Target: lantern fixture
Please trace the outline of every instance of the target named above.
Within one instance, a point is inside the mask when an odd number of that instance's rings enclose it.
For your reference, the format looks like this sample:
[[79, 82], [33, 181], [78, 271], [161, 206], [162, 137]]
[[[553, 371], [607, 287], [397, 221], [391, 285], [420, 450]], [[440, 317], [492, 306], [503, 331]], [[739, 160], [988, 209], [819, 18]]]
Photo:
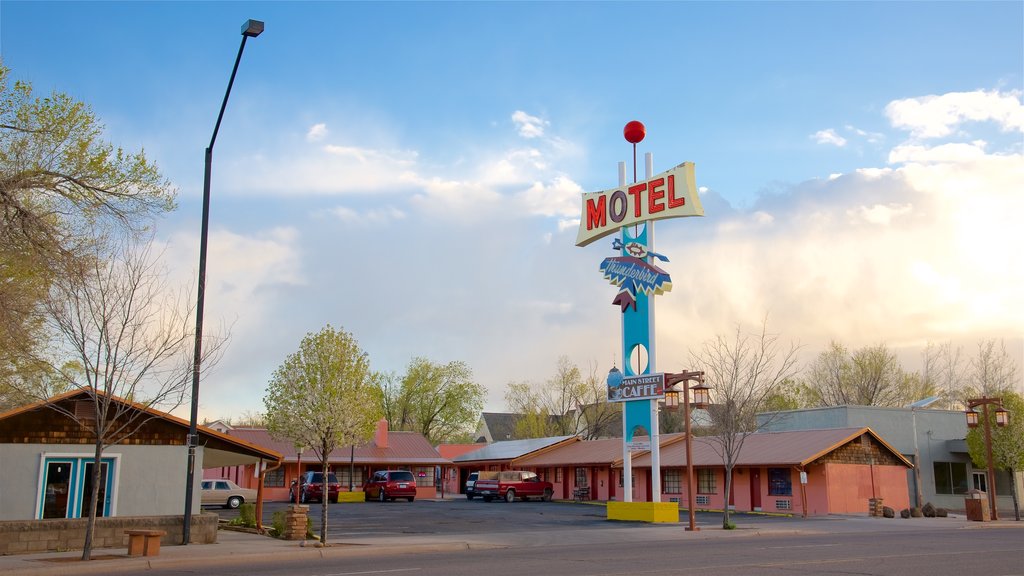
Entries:
[[970, 428], [977, 428], [979, 423], [979, 416], [978, 412], [972, 409], [966, 410], [966, 416], [967, 426]]
[[1004, 427], [1008, 425], [1008, 412], [1000, 406], [995, 412], [995, 421], [996, 425], [1000, 427]]
[[674, 411], [679, 408], [679, 392], [675, 390], [665, 390], [664, 401], [666, 410]]
[[703, 379], [701, 379], [696, 386], [691, 388], [693, 394], [692, 399], [692, 407], [699, 409], [706, 409], [710, 404], [710, 388], [703, 383]]

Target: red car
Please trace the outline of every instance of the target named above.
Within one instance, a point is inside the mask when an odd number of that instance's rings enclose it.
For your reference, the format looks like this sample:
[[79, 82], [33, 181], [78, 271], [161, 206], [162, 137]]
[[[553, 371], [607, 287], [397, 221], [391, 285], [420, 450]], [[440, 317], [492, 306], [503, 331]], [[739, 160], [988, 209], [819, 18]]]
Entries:
[[417, 493], [416, 482], [411, 472], [403, 470], [388, 470], [384, 471], [377, 471], [363, 487], [367, 500], [375, 499], [381, 502], [388, 500], [393, 501], [397, 498], [406, 498], [409, 502], [413, 502]]
[[[299, 492], [300, 502], [304, 503], [312, 501], [323, 501], [323, 476], [322, 472], [307, 471], [300, 478], [299, 484], [301, 488]], [[328, 474], [328, 498], [330, 502], [337, 502], [340, 489], [340, 485], [334, 473]], [[291, 502], [295, 502], [297, 483], [292, 481], [289, 492], [289, 498]]]

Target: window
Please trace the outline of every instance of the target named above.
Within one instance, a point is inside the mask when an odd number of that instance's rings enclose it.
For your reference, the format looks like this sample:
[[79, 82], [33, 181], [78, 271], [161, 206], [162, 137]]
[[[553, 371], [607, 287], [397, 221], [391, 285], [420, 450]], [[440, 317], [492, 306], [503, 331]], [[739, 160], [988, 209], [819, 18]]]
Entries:
[[681, 493], [681, 470], [677, 469], [668, 469], [664, 471], [664, 476], [662, 485], [663, 489], [663, 493], [673, 494], [677, 494]]
[[[336, 468], [336, 472], [339, 482], [342, 487], [347, 489], [350, 484], [350, 466], [343, 465]], [[352, 487], [362, 486], [364, 475], [364, 469], [360, 466], [356, 466], [352, 475]]]
[[791, 470], [787, 468], [768, 468], [768, 476], [769, 490], [768, 494], [774, 496], [792, 496], [792, 479]]
[[[619, 479], [618, 486], [623, 488], [624, 476], [624, 470], [619, 471], [618, 477]], [[635, 473], [631, 474], [632, 486], [636, 488], [636, 478]]]
[[704, 469], [697, 469], [697, 474], [698, 478], [697, 485], [697, 491], [701, 494], [716, 494], [716, 478], [714, 469]]
[[562, 479], [562, 468], [555, 468], [555, 482], [560, 484], [563, 480]]
[[583, 487], [588, 486], [587, 472], [587, 468], [577, 467], [575, 470], [575, 486], [579, 487]]
[[416, 485], [419, 487], [430, 487], [434, 486], [434, 478], [433, 467], [414, 467], [414, 474], [416, 481]]
[[967, 467], [965, 463], [959, 462], [934, 462], [933, 467], [935, 483], [935, 490], [937, 494], [965, 494], [968, 489], [968, 484]]
[[279, 467], [266, 473], [264, 477], [264, 487], [284, 487], [285, 485], [284, 467]]

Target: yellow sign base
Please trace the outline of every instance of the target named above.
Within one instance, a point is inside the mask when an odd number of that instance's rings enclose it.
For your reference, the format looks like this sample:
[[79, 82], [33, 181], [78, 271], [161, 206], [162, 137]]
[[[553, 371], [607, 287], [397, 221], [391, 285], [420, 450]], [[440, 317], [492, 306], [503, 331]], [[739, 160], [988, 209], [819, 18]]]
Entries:
[[365, 493], [361, 491], [357, 492], [339, 492], [337, 501], [338, 503], [355, 502], [365, 502]]
[[671, 502], [607, 502], [607, 520], [614, 520], [659, 523], [679, 523], [679, 508], [677, 503]]

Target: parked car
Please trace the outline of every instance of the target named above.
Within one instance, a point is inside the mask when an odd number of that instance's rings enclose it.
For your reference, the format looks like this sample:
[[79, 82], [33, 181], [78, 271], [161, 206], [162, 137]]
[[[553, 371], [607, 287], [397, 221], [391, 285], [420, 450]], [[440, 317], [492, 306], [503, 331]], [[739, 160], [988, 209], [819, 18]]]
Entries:
[[403, 470], [376, 471], [363, 488], [367, 500], [375, 499], [381, 502], [388, 500], [393, 501], [397, 498], [406, 498], [409, 502], [413, 502], [417, 492], [415, 479], [411, 472]]
[[247, 501], [255, 502], [257, 497], [257, 490], [240, 487], [232, 481], [225, 479], [216, 479], [214, 480], [202, 480], [201, 485], [201, 505], [207, 505], [220, 506], [232, 509], [238, 508], [243, 503]]
[[478, 477], [479, 472], [471, 472], [468, 476], [465, 485], [465, 492], [467, 499], [471, 500], [475, 497], [474, 486], [476, 481]]
[[[323, 501], [323, 476], [322, 472], [307, 471], [299, 478], [299, 482], [292, 481], [289, 492], [289, 501], [295, 502], [297, 486], [300, 486], [299, 496], [300, 502], [304, 503], [312, 501]], [[340, 489], [340, 485], [334, 473], [329, 473], [328, 478], [328, 499], [333, 502], [337, 501]]]
[[536, 473], [528, 471], [503, 471], [498, 473], [496, 478], [477, 478], [474, 487], [475, 494], [481, 496], [485, 502], [489, 502], [496, 497], [501, 497], [508, 502], [512, 502], [517, 498], [527, 501], [531, 498], [539, 498], [545, 501], [551, 501], [553, 494], [553, 485], [549, 482], [541, 480]]
[[476, 472], [471, 472], [467, 478], [465, 485], [465, 492], [467, 499], [471, 500], [478, 495], [475, 489], [475, 484], [478, 479], [487, 478], [496, 478], [499, 472], [489, 471], [478, 471]]

